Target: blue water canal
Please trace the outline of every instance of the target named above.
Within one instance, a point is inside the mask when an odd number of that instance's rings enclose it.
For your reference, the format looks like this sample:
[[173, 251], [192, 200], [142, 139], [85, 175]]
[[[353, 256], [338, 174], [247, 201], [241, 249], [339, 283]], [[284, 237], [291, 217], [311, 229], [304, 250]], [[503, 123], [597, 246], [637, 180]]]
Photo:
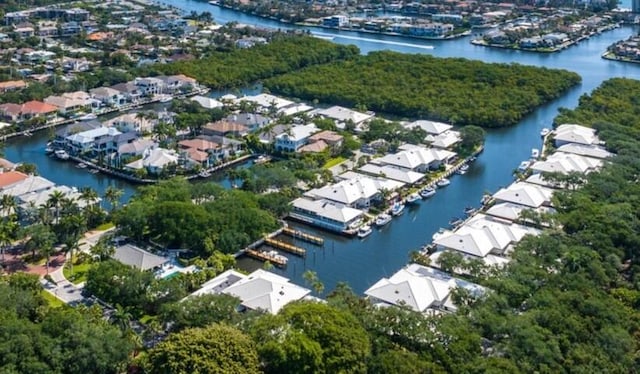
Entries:
[[[461, 57], [499, 63], [516, 63], [572, 70], [580, 74], [584, 82], [553, 102], [538, 109], [513, 127], [489, 131], [484, 152], [466, 175], [452, 177], [451, 185], [439, 191], [433, 198], [407, 210], [405, 214], [363, 240], [346, 238], [316, 231], [308, 227], [303, 229], [317, 233], [325, 238], [324, 248], [298, 242], [308, 250], [305, 259], [291, 256], [287, 268], [283, 270], [274, 270], [291, 278], [294, 283], [303, 284], [302, 273], [308, 269], [316, 270], [327, 291], [333, 289], [338, 282], [346, 282], [359, 294], [381, 277], [390, 275], [408, 262], [408, 253], [429, 241], [433, 233], [445, 226], [452, 217], [461, 216], [465, 206], [478, 206], [484, 192], [493, 192], [512, 181], [512, 172], [521, 161], [529, 157], [532, 148], [539, 148], [541, 144], [539, 133], [542, 128], [550, 126], [560, 107], [575, 108], [580, 96], [594, 89], [603, 81], [612, 77], [624, 77], [640, 79], [640, 66], [604, 60], [599, 57], [610, 44], [638, 32], [636, 27], [625, 26], [587, 40], [560, 53], [540, 54], [484, 48], [471, 45], [469, 37], [448, 41], [427, 41], [317, 29], [311, 29], [312, 33], [331, 35], [337, 43], [356, 44], [363, 53], [385, 49], [408, 53], [424, 53], [442, 57]], [[60, 163], [42, 154], [48, 134], [42, 133], [34, 136], [10, 141], [5, 148], [6, 157], [14, 161], [26, 161], [36, 163], [41, 174], [57, 183], [78, 186], [90, 186], [101, 192], [112, 183], [126, 191], [125, 196], [130, 196], [135, 190], [133, 186], [99, 174], [91, 174], [68, 163]], [[210, 12], [216, 21], [222, 23], [231, 21], [273, 28], [285, 28], [291, 26], [190, 0], [162, 0], [167, 4], [189, 11]], [[241, 259], [240, 266], [249, 270], [260, 267], [261, 263], [248, 259]], [[430, 50], [423, 46], [434, 46]]]

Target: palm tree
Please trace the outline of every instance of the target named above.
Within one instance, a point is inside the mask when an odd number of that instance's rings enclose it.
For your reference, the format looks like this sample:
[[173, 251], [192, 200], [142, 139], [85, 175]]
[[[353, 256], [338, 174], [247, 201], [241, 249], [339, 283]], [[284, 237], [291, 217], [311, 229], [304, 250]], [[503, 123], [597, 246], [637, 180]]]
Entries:
[[2, 253], [2, 262], [4, 265], [5, 259], [5, 255], [6, 249], [10, 246], [13, 239], [15, 240], [16, 232], [19, 227], [18, 223], [16, 222], [15, 215], [9, 215], [8, 219], [0, 221], [0, 249]]
[[108, 186], [105, 192], [103, 197], [108, 201], [111, 206], [111, 212], [115, 211], [119, 204], [119, 200], [121, 196], [122, 196], [124, 191], [115, 187], [111, 185], [109, 186]]
[[48, 200], [47, 198], [47, 206], [54, 209], [54, 222], [57, 222], [59, 217], [61, 203], [63, 198], [65, 197], [65, 195], [62, 191], [58, 190], [54, 190], [49, 196]]
[[4, 194], [3, 194], [0, 199], [0, 210], [2, 211], [3, 215], [3, 216], [7, 216], [15, 212], [16, 204], [14, 197], [10, 195]]
[[116, 304], [116, 307], [110, 319], [113, 324], [119, 327], [123, 334], [130, 328], [130, 324], [132, 319], [132, 315], [127, 308], [123, 307], [119, 304]]
[[310, 284], [317, 294], [321, 294], [324, 290], [324, 285], [319, 279], [316, 272], [315, 272], [311, 270], [308, 270], [303, 273], [303, 277], [308, 284]]
[[55, 235], [48, 226], [41, 224], [36, 224], [28, 228], [28, 232], [29, 238], [26, 244], [26, 247], [31, 250], [35, 258], [35, 252], [38, 251], [46, 257], [46, 265], [47, 275], [49, 272], [49, 266], [50, 256], [53, 252], [55, 241]]
[[85, 206], [93, 205], [94, 204], [99, 200], [99, 196], [97, 192], [92, 188], [87, 186], [88, 187], [82, 187], [80, 190], [80, 200], [81, 200], [85, 202]]

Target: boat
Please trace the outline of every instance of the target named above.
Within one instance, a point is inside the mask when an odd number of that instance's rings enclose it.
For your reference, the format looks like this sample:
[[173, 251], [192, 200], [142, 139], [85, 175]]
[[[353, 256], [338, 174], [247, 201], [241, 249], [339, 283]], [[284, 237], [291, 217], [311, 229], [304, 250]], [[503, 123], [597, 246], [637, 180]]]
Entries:
[[531, 153], [531, 159], [536, 160], [539, 158], [540, 151], [536, 148], [532, 148]]
[[82, 162], [80, 163], [79, 163], [75, 166], [82, 169], [83, 169], [87, 167], [88, 165], [86, 163]]
[[261, 164], [269, 162], [271, 160], [271, 156], [261, 155], [254, 160], [254, 164]]
[[45, 147], [45, 154], [52, 154], [55, 150], [55, 149], [50, 141]]
[[478, 159], [477, 158], [476, 156], [471, 156], [473, 157], [468, 158], [468, 162], [474, 162]]
[[284, 262], [285, 264], [288, 262], [288, 258], [285, 256], [281, 254], [279, 254], [276, 250], [272, 250], [267, 252], [266, 251], [266, 255], [275, 259], [275, 260]]
[[491, 201], [492, 197], [492, 195], [488, 194], [485, 193], [482, 198], [481, 201], [481, 205], [483, 205], [483, 206], [487, 204]]
[[456, 172], [456, 174], [463, 175], [469, 170], [469, 166], [467, 164], [463, 164]]
[[434, 241], [436, 240], [443, 235], [446, 231], [446, 229], [442, 228], [440, 228], [437, 232], [432, 235], [432, 240]]
[[384, 212], [377, 217], [375, 221], [375, 225], [378, 227], [381, 227], [389, 223], [392, 219], [392, 217]]
[[543, 128], [540, 133], [541, 137], [546, 137], [551, 131], [551, 130], [547, 128]]
[[469, 206], [467, 207], [465, 207], [464, 212], [466, 215], [470, 215], [474, 214], [477, 210], [476, 208]]
[[23, 134], [25, 137], [29, 137], [33, 135], [30, 131], [24, 131]]
[[203, 170], [205, 171], [202, 171], [197, 175], [202, 178], [207, 178], [211, 176], [211, 173], [207, 172], [209, 171]]
[[99, 169], [90, 169], [89, 172], [93, 174], [96, 174], [100, 172]]
[[401, 215], [404, 211], [405, 207], [405, 205], [401, 203], [397, 203], [392, 207], [391, 212], [392, 216], [397, 216]]
[[524, 172], [531, 166], [532, 162], [530, 161], [522, 161], [518, 167], [517, 170], [520, 172]]
[[426, 199], [431, 197], [435, 195], [436, 194], [436, 190], [434, 188], [428, 187], [426, 188], [425, 188], [420, 191], [420, 195], [421, 197]]
[[437, 182], [436, 185], [439, 187], [445, 187], [449, 185], [450, 184], [450, 180], [446, 178], [443, 178]]
[[89, 114], [84, 115], [77, 118], [78, 120], [83, 121], [88, 120], [92, 120], [97, 119], [97, 115], [93, 113], [89, 113]]
[[169, 102], [173, 100], [173, 97], [170, 95], [159, 95], [158, 100], [161, 103], [165, 103]]
[[372, 227], [366, 224], [364, 225], [363, 225], [358, 229], [357, 236], [360, 238], [364, 238], [371, 234], [372, 232]]
[[461, 225], [464, 221], [463, 219], [456, 217], [454, 217], [448, 222], [451, 227], [455, 228]]
[[69, 155], [66, 151], [62, 150], [56, 150], [54, 153], [57, 158], [63, 160], [65, 160], [69, 159], [70, 156]]
[[417, 203], [420, 199], [421, 201], [421, 196], [417, 193], [413, 193], [409, 195], [408, 195], [406, 199], [406, 203], [412, 204]]

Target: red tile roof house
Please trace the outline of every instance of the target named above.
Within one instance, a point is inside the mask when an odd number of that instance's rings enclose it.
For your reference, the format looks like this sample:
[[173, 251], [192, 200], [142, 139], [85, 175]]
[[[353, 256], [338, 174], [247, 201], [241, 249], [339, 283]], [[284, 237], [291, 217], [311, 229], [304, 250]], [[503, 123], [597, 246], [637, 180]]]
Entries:
[[332, 131], [325, 130], [315, 134], [309, 137], [308, 144], [300, 148], [297, 152], [307, 152], [316, 153], [324, 151], [326, 148], [330, 148], [332, 152], [338, 152], [343, 144], [344, 137]]
[[245, 125], [239, 124], [223, 120], [213, 123], [209, 123], [202, 127], [202, 134], [206, 135], [221, 136], [243, 136], [247, 134], [249, 130]]
[[15, 122], [20, 119], [21, 111], [21, 105], [17, 104], [9, 103], [4, 104], [0, 104], [0, 118], [11, 122]]
[[212, 163], [217, 157], [217, 152], [221, 147], [219, 144], [202, 139], [190, 139], [181, 141], [178, 143], [182, 153], [186, 154], [187, 158], [193, 162], [197, 163], [206, 168], [210, 167]]
[[17, 80], [13, 81], [10, 81], [0, 82], [0, 93], [2, 93], [13, 90], [21, 89], [26, 87], [28, 85], [22, 80]]
[[21, 119], [26, 120], [39, 117], [43, 117], [47, 120], [53, 119], [58, 111], [58, 107], [39, 101], [34, 101], [25, 102], [21, 108]]

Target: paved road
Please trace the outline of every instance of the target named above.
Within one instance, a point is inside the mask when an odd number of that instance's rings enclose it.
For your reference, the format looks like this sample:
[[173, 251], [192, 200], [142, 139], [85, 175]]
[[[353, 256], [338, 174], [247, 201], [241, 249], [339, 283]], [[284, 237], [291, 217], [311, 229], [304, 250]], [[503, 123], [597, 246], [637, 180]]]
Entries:
[[82, 292], [84, 284], [75, 285], [66, 279], [63, 274], [62, 268], [61, 268], [49, 273], [55, 284], [52, 283], [41, 277], [41, 283], [46, 291], [47, 291], [69, 305], [74, 305], [84, 301], [84, 297], [82, 296]]

